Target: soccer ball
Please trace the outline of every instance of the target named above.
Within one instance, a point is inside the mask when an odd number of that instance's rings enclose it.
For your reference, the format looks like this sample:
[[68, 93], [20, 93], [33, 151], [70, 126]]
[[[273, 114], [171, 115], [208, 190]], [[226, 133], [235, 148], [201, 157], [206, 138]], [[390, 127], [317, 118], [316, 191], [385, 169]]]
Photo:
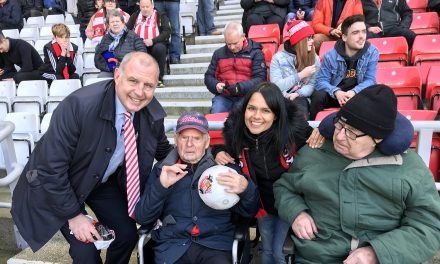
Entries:
[[221, 165], [216, 165], [205, 170], [200, 177], [198, 183], [198, 191], [200, 197], [206, 205], [214, 209], [219, 210], [223, 210], [228, 209], [235, 205], [240, 199], [238, 195], [233, 193], [229, 193], [225, 191], [225, 187], [217, 182], [216, 178], [219, 173], [224, 172], [228, 172], [231, 168]]

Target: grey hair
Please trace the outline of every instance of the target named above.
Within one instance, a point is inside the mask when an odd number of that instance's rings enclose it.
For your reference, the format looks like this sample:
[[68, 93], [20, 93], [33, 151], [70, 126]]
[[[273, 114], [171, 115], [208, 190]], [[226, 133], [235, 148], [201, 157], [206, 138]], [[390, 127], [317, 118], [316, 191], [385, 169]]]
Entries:
[[139, 51], [135, 51], [127, 54], [123, 57], [122, 61], [119, 66], [119, 76], [122, 77], [126, 66], [128, 62], [129, 62], [133, 59], [137, 59], [140, 63], [143, 66], [147, 66], [145, 67], [151, 66], [155, 67], [157, 70], [156, 69], [157, 74], [156, 79], [157, 81], [159, 78], [159, 68], [158, 64], [154, 58], [152, 56], [145, 52]]
[[242, 35], [244, 34], [242, 25], [238, 22], [234, 21], [229, 21], [225, 26], [224, 31], [224, 35], [225, 35], [230, 32], [236, 32]]
[[108, 10], [106, 18], [107, 23], [111, 22], [110, 21], [110, 18], [115, 17], [119, 17], [124, 24], [125, 24], [124, 16], [122, 14], [119, 10], [115, 9], [111, 10]]

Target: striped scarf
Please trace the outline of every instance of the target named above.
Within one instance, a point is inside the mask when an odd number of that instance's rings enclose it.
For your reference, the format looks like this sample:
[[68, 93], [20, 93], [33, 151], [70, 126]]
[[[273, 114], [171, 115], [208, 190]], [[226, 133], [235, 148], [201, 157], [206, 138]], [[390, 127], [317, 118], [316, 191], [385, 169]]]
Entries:
[[139, 12], [139, 14], [136, 20], [135, 24], [135, 28], [134, 30], [139, 37], [143, 39], [152, 39], [156, 38], [159, 34], [159, 28], [157, 23], [157, 19], [158, 15], [156, 10], [154, 10], [151, 16], [147, 18], [143, 16], [141, 12]]

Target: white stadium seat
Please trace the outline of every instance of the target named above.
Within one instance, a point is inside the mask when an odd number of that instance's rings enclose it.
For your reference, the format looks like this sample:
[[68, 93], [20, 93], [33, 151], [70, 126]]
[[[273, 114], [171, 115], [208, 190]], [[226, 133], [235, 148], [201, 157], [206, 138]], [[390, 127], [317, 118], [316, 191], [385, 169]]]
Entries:
[[31, 81], [21, 81], [17, 89], [17, 96], [13, 98], [12, 103], [12, 108], [13, 112], [30, 112], [35, 114], [40, 115], [44, 112], [44, 107], [47, 100], [48, 92], [48, 86], [46, 81], [42, 80], [35, 80]]

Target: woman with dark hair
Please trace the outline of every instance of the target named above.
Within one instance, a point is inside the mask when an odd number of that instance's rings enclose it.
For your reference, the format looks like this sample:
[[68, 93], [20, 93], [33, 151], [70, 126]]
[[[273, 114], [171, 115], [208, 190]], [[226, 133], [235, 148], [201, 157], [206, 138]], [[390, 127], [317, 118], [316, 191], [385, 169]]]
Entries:
[[96, 48], [95, 56], [94, 59], [96, 68], [101, 70], [99, 77], [113, 77], [113, 72], [122, 60], [125, 55], [134, 51], [140, 51], [147, 52], [146, 46], [144, 45], [143, 41], [137, 34], [130, 30], [128, 30], [125, 24], [123, 15], [117, 10], [110, 10], [107, 15], [107, 19], [109, 26], [108, 32], [103, 38]]
[[317, 147], [324, 142], [317, 130], [313, 130], [306, 121], [302, 112], [298, 110], [297, 106], [283, 96], [279, 88], [271, 83], [263, 82], [246, 94], [242, 105], [233, 109], [224, 124], [223, 135], [226, 145], [214, 147], [213, 152], [217, 163], [222, 164], [233, 163], [240, 164], [244, 173], [250, 176], [253, 181], [258, 185], [260, 196], [260, 210], [256, 216], [261, 237], [263, 250], [262, 259], [262, 264], [275, 263], [286, 263], [282, 252], [282, 246], [290, 224], [282, 221], [279, 217], [274, 205], [273, 183], [280, 178], [281, 174], [287, 171], [293, 161], [296, 150], [308, 142], [311, 147]]
[[314, 91], [315, 77], [320, 65], [319, 57], [316, 54], [313, 45], [313, 29], [307, 22], [300, 20], [290, 20], [286, 25], [288, 30], [289, 40], [284, 43], [284, 50], [277, 53], [273, 56], [270, 67], [270, 73], [271, 81], [279, 87], [286, 98], [299, 105], [308, 118], [309, 98]]
[[91, 39], [93, 46], [95, 46], [100, 43], [100, 42], [103, 37], [107, 32], [107, 27], [110, 22], [106, 21], [107, 13], [111, 10], [115, 10], [119, 11], [122, 15], [124, 19], [124, 24], [128, 22], [130, 15], [120, 9], [117, 0], [104, 0], [103, 7], [96, 12], [91, 18], [89, 23], [85, 31], [87, 38]]

